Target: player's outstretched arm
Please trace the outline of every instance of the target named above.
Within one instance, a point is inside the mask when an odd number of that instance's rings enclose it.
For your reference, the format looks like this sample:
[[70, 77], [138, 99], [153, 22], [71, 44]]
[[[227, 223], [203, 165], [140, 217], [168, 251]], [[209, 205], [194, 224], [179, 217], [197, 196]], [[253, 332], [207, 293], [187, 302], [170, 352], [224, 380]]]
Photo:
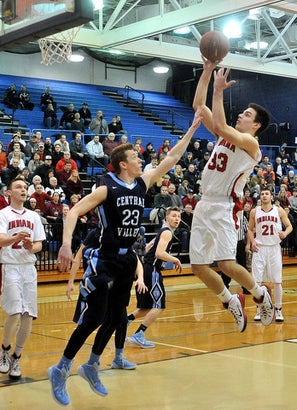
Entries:
[[168, 153], [163, 161], [155, 168], [147, 171], [142, 174], [142, 177], [148, 188], [156, 182], [171, 169], [172, 169], [181, 157], [187, 148], [190, 141], [195, 132], [199, 127], [201, 123], [201, 117], [204, 113], [199, 110], [195, 112], [193, 121], [191, 125], [186, 133], [183, 137]]

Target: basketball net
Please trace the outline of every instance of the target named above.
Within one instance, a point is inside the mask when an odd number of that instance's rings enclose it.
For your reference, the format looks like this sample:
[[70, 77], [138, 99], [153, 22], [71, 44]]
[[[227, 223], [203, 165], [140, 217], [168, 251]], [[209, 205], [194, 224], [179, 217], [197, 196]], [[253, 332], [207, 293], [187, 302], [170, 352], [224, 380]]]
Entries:
[[75, 37], [82, 26], [71, 29], [43, 38], [39, 39], [38, 42], [41, 52], [41, 64], [47, 65], [51, 65], [57, 63], [70, 62], [70, 58], [72, 54], [72, 45]]

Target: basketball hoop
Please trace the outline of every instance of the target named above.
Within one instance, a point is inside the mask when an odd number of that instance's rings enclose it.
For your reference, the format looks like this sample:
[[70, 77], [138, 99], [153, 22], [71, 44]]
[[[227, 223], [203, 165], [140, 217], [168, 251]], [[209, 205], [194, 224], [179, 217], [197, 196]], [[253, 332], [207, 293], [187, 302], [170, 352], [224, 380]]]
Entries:
[[38, 42], [41, 52], [41, 64], [47, 65], [51, 65], [55, 63], [59, 63], [60, 64], [64, 62], [70, 62], [70, 58], [72, 54], [72, 46], [74, 39], [81, 27], [81, 26], [72, 29], [55, 34], [38, 40]]

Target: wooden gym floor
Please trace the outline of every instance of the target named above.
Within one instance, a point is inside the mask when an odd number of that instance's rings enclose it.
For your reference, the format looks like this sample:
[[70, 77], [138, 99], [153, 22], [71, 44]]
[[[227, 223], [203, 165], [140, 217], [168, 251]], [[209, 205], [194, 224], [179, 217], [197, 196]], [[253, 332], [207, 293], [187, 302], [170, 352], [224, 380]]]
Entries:
[[[296, 410], [297, 344], [297, 275], [296, 266], [284, 267], [284, 281], [283, 313], [286, 321], [282, 324], [273, 323], [269, 328], [253, 321], [255, 306], [250, 295], [246, 296], [246, 308], [249, 322], [246, 331], [240, 334], [234, 328], [233, 319], [223, 308], [218, 299], [195, 278], [190, 275], [164, 279], [167, 290], [167, 310], [146, 332], [147, 338], [156, 344], [155, 349], [142, 349], [126, 343], [125, 357], [138, 364], [137, 369], [130, 371], [109, 369], [114, 353], [114, 339], [111, 340], [102, 357], [101, 379], [109, 391], [109, 395], [103, 398], [94, 394], [86, 382], [77, 375], [76, 367], [88, 358], [93, 339], [92, 335], [77, 356], [67, 385], [71, 400], [70, 409], [85, 410], [99, 409], [106, 410], [146, 409], [175, 410], [191, 409], [208, 410], [251, 410]], [[18, 410], [25, 407], [31, 410], [49, 410], [61, 408], [52, 398], [45, 370], [57, 362], [75, 325], [71, 322], [77, 297], [68, 302], [65, 295], [66, 283], [39, 284], [39, 318], [33, 324], [33, 329], [21, 360], [23, 378], [17, 382], [10, 381], [7, 375], [0, 375], [0, 410]], [[128, 329], [128, 336], [140, 325], [135, 321]], [[135, 297], [133, 293], [128, 313], [135, 308]], [[231, 292], [241, 291], [238, 285], [232, 282]], [[4, 317], [0, 311], [1, 337]]]

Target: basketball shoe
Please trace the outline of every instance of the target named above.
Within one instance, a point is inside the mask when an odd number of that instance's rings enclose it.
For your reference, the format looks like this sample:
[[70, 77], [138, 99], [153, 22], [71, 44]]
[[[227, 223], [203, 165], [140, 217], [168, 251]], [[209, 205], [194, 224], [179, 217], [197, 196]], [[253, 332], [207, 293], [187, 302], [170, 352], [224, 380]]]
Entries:
[[142, 348], [154, 348], [155, 346], [155, 344], [145, 339], [144, 333], [142, 330], [138, 332], [133, 334], [129, 339], [128, 337], [129, 342], [138, 346]]
[[240, 294], [233, 294], [230, 300], [227, 304], [223, 304], [226, 309], [232, 314], [235, 320], [237, 329], [238, 331], [242, 332], [245, 330], [247, 323], [247, 317], [246, 313], [244, 309], [245, 303], [245, 297], [244, 295], [240, 293]]
[[278, 322], [282, 322], [284, 321], [284, 317], [283, 317], [281, 309], [283, 308], [275, 308], [275, 321]]
[[258, 322], [261, 321], [260, 312], [260, 310], [258, 306], [257, 307], [257, 311], [255, 316], [254, 317], [254, 321]]
[[78, 374], [88, 382], [91, 388], [95, 393], [101, 395], [101, 396], [105, 396], [109, 393], [105, 387], [100, 380], [98, 375], [99, 367], [97, 363], [91, 364], [86, 363], [80, 366], [79, 366], [77, 370]]
[[254, 297], [254, 301], [258, 304], [258, 307], [260, 311], [260, 317], [262, 324], [266, 326], [267, 325], [271, 324], [274, 318], [275, 311], [272, 303], [271, 296], [271, 290], [269, 286], [265, 285], [261, 286], [261, 287], [263, 291], [263, 295], [261, 299], [262, 300], [256, 300]]
[[20, 357], [21, 356], [17, 357], [13, 354], [11, 357], [11, 364], [10, 368], [9, 377], [12, 379], [17, 379], [21, 378], [21, 374], [20, 361]]
[[70, 372], [64, 366], [61, 370], [57, 366], [53, 366], [49, 368], [48, 368], [47, 372], [51, 385], [51, 389], [52, 395], [55, 400], [58, 404], [65, 405], [71, 404], [70, 403], [70, 399], [66, 388], [66, 384], [67, 376], [68, 378]]
[[137, 366], [136, 364], [129, 361], [126, 358], [122, 357], [115, 357], [115, 358], [112, 363], [111, 368], [114, 369], [132, 370], [136, 368]]
[[5, 374], [9, 372], [10, 368], [11, 360], [9, 352], [9, 349], [3, 349], [3, 347], [0, 351], [0, 373], [1, 373]]

